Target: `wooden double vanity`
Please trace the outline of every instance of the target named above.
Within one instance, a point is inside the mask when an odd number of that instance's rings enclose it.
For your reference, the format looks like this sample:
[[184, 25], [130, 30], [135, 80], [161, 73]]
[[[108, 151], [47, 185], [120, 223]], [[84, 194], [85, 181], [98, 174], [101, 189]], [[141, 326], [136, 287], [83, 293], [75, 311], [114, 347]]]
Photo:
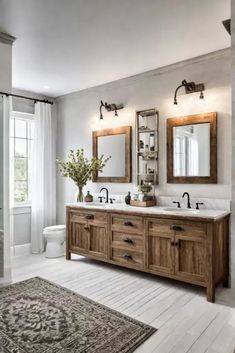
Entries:
[[95, 259], [169, 278], [202, 286], [207, 289], [207, 301], [215, 302], [215, 287], [221, 283], [225, 286], [229, 286], [229, 212], [216, 210], [191, 210], [179, 211], [168, 208], [154, 207], [137, 209], [133, 207], [120, 204], [106, 205], [86, 205], [77, 203], [67, 205], [67, 241], [66, 258], [70, 260], [72, 253], [89, 257]]

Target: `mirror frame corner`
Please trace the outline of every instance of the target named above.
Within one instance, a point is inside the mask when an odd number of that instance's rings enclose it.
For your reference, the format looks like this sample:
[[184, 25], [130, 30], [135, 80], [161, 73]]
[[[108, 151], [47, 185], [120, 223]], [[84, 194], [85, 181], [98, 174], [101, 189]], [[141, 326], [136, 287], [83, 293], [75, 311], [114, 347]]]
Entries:
[[125, 134], [125, 176], [121, 177], [106, 177], [98, 176], [97, 172], [93, 174], [92, 182], [98, 182], [105, 183], [103, 182], [112, 183], [130, 183], [132, 180], [132, 143], [131, 139], [132, 135], [132, 126], [121, 126], [123, 127], [118, 127], [99, 130], [92, 132], [92, 143], [93, 157], [98, 158], [98, 137]]
[[[191, 184], [217, 184], [217, 115], [216, 111], [211, 113], [206, 113], [173, 118], [168, 118], [167, 121], [167, 183], [180, 184], [186, 183]], [[173, 134], [173, 127], [180, 126], [196, 124], [202, 123], [210, 123], [210, 176], [181, 176], [175, 177], [173, 171], [174, 156], [173, 155], [174, 151]]]

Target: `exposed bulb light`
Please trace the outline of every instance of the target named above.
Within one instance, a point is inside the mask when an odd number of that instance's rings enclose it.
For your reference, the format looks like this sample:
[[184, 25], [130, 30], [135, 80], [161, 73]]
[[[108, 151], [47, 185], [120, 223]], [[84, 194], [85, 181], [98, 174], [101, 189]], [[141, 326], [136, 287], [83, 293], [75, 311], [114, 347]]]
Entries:
[[102, 99], [100, 102], [100, 109], [99, 107], [100, 113], [100, 120], [102, 120], [103, 119], [102, 108], [104, 108], [109, 112], [114, 111], [115, 115], [116, 118], [118, 115], [117, 111], [124, 108], [123, 104], [119, 104], [117, 105], [113, 103], [112, 104], [106, 103], [108, 102], [103, 103]]
[[185, 90], [185, 94], [189, 94], [197, 92], [201, 92], [200, 95], [200, 99], [203, 99], [204, 97], [203, 92], [205, 88], [203, 83], [196, 84], [196, 83], [192, 81], [193, 82], [188, 82], [185, 80], [183, 80], [180, 85], [176, 88], [174, 95], [174, 105], [176, 105], [178, 104], [177, 99], [177, 94], [179, 89], [183, 87]]

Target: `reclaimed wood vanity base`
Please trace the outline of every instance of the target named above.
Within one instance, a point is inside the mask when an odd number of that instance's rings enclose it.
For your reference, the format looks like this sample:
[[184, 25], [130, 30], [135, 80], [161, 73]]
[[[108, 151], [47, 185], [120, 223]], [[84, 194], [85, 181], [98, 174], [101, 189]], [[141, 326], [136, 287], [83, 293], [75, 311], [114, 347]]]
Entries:
[[67, 230], [66, 259], [70, 261], [72, 253], [117, 265], [157, 275], [205, 287], [207, 291], [207, 301], [215, 302], [215, 289], [220, 283], [229, 288], [229, 215], [217, 219], [188, 216], [164, 215], [146, 215], [136, 212], [126, 212], [106, 209], [100, 210], [67, 206]]

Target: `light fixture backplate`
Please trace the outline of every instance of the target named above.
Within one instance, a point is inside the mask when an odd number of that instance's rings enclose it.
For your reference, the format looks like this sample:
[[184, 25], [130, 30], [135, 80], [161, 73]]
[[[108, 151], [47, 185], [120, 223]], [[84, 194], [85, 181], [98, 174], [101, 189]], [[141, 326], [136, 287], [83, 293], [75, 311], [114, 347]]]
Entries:
[[[203, 83], [198, 83], [200, 84], [195, 84], [193, 90], [189, 89], [186, 85], [185, 88], [185, 93], [188, 94], [194, 93], [196, 92], [200, 92], [205, 90], [205, 87]], [[190, 86], [190, 83], [189, 84]]]

